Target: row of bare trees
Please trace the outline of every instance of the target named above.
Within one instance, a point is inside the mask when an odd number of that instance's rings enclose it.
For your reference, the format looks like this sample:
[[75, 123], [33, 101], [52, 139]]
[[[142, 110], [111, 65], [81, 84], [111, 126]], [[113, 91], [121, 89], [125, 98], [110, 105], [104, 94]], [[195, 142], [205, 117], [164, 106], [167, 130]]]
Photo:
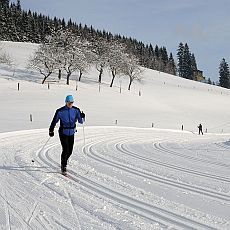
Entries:
[[99, 39], [97, 38], [89, 40], [85, 40], [81, 37], [77, 36], [68, 30], [60, 30], [46, 37], [45, 42], [41, 44], [30, 61], [29, 67], [35, 69], [40, 72], [43, 76], [42, 84], [44, 84], [48, 77], [52, 74], [58, 72], [58, 78], [60, 79], [64, 71], [66, 75], [66, 83], [69, 84], [69, 81], [72, 74], [77, 71], [79, 72], [79, 81], [81, 81], [82, 76], [91, 66], [95, 66], [98, 72], [98, 82], [101, 83], [104, 70], [108, 68], [111, 73], [111, 80], [110, 87], [112, 87], [116, 76], [121, 76], [129, 78], [128, 90], [130, 90], [133, 81], [141, 79], [141, 74], [142, 72], [139, 65], [138, 59], [131, 54], [127, 52], [125, 45], [112, 40]]

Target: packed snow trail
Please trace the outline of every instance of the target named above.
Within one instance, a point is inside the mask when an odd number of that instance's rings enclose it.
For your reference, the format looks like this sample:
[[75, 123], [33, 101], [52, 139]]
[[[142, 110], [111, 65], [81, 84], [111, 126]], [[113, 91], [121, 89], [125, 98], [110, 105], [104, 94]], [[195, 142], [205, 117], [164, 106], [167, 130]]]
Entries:
[[[47, 130], [36, 130], [1, 133], [0, 138], [1, 159], [0, 160], [1, 181], [0, 198], [0, 229], [7, 229], [107, 229], [142, 229], [230, 229], [230, 179], [229, 175], [230, 167], [230, 154], [229, 135], [218, 135], [212, 134], [200, 136], [187, 132], [119, 127], [85, 127], [85, 130], [80, 128], [75, 140], [74, 150], [67, 169], [69, 177], [63, 177], [60, 172], [60, 156], [61, 148], [57, 133], [54, 138], [48, 139]], [[83, 135], [85, 131], [85, 139]]]

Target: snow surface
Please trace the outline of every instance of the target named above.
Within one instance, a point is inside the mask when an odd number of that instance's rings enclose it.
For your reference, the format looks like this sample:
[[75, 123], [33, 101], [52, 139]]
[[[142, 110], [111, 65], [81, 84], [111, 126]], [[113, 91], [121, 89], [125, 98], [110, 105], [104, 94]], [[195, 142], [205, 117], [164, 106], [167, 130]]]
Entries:
[[[83, 76], [82, 82], [76, 82], [77, 76], [73, 76], [70, 86], [64, 85], [64, 80], [59, 82], [50, 82], [50, 89], [40, 84], [42, 79], [38, 74], [26, 68], [27, 61], [37, 47], [36, 44], [4, 42], [4, 49], [14, 57], [15, 67], [0, 66], [0, 104], [1, 108], [0, 119], [0, 173], [0, 229], [122, 229], [126, 229], [230, 229], [230, 109], [229, 90], [183, 79], [156, 71], [145, 69], [142, 82], [133, 84], [130, 93], [127, 89], [129, 83], [123, 78], [117, 78], [113, 88], [109, 88], [110, 73], [104, 74], [100, 90], [96, 82], [98, 74], [93, 68]], [[60, 174], [60, 156], [61, 148], [57, 132], [54, 138], [48, 138], [48, 128], [55, 110], [63, 105], [66, 94], [74, 94], [76, 104], [87, 114], [85, 126], [79, 125], [72, 156], [69, 162], [67, 178]], [[205, 133], [202, 137], [197, 134], [197, 125], [203, 123]], [[30, 122], [30, 113], [33, 117], [33, 122]], [[185, 131], [180, 131], [183, 123]], [[19, 81], [20, 91], [16, 90]], [[123, 88], [120, 94], [120, 83]]]

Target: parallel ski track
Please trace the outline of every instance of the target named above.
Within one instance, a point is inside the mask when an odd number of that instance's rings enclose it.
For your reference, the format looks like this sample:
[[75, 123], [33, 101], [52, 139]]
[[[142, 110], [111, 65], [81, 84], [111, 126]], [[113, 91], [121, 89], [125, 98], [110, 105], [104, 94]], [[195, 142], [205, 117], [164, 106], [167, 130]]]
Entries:
[[[6, 212], [8, 216], [7, 219], [7, 224], [6, 228], [9, 229], [13, 229], [12, 222], [16, 221], [11, 217], [12, 216], [16, 217], [18, 222], [21, 224], [23, 229], [32, 229], [27, 220], [25, 220], [17, 210], [16, 211], [12, 204], [7, 198], [6, 192], [5, 190], [5, 195], [4, 197], [1, 193], [0, 195], [2, 199], [5, 203], [6, 208]], [[37, 136], [40, 136], [40, 132], [38, 133], [33, 133], [33, 135], [29, 134], [25, 134], [20, 132], [18, 133], [13, 133], [1, 134], [1, 136], [4, 136], [0, 138], [3, 145], [11, 144], [12, 149], [14, 149], [14, 145], [13, 147], [12, 143], [16, 144], [15, 143], [15, 142], [18, 143], [23, 140], [27, 140], [25, 145], [24, 143], [23, 148], [24, 146], [27, 150], [27, 147], [31, 146], [30, 141], [31, 140], [33, 140], [37, 138]], [[8, 163], [6, 160], [8, 159], [8, 157], [6, 153], [5, 155], [3, 151], [3, 156], [2, 156], [4, 160], [3, 167], [8, 167], [8, 165], [4, 165]], [[16, 170], [17, 168], [16, 164], [15, 166], [12, 166], [10, 167], [14, 169], [12, 170]], [[24, 198], [20, 196], [19, 196], [16, 191], [15, 195], [17, 195], [19, 197]], [[10, 187], [9, 189], [11, 190], [14, 188]], [[26, 170], [22, 171], [25, 172], [25, 171]]]
[[[38, 162], [41, 166], [44, 166], [44, 162], [49, 168], [54, 169], [57, 171], [57, 176], [59, 176], [60, 178], [64, 178], [63, 177], [59, 172], [59, 161], [58, 164], [55, 160], [55, 166], [47, 162], [47, 158], [42, 156], [43, 153], [49, 150], [50, 149], [52, 149], [58, 145], [60, 144], [57, 142], [47, 146], [47, 147], [43, 149], [41, 148], [38, 150], [36, 154], [42, 163], [42, 164]], [[106, 223], [111, 224], [110, 220], [108, 220], [95, 214], [90, 212], [91, 214], [97, 218], [102, 220], [104, 222], [108, 222]], [[88, 187], [83, 187], [85, 191], [86, 191], [90, 194], [95, 196], [95, 192], [91, 190], [88, 189]], [[70, 195], [68, 194], [72, 207], [73, 210], [77, 216], [78, 216], [72, 202]], [[79, 187], [79, 185], [83, 185], [78, 180], [76, 185], [76, 180], [74, 181], [73, 179], [75, 186]], [[80, 203], [79, 205], [80, 207], [85, 210], [88, 211], [83, 205], [82, 207]], [[90, 138], [95, 137], [95, 135], [91, 135], [93, 136], [88, 136], [87, 139], [92, 139]], [[81, 229], [81, 226], [80, 221], [78, 218], [79, 225], [79, 229]], [[97, 135], [99, 138], [103, 136], [104, 135]], [[121, 230], [121, 229], [118, 225], [116, 228]], [[69, 176], [65, 179], [68, 180], [69, 180], [70, 177]], [[167, 226], [165, 225], [161, 225], [165, 228]], [[116, 205], [116, 206], [120, 207], [120, 205]], [[47, 187], [45, 184], [43, 185], [46, 187]], [[55, 192], [57, 191], [52, 190]], [[99, 197], [100, 199], [102, 198], [100, 197]], [[174, 229], [172, 228], [171, 228], [172, 230]], [[57, 169], [58, 167], [58, 171]], [[98, 195], [97, 193], [96, 195]], [[135, 214], [137, 214], [136, 212]]]
[[[35, 184], [31, 191], [25, 197], [21, 197], [22, 201], [25, 199], [27, 199], [29, 197], [34, 200], [35, 203], [34, 206], [32, 213], [31, 212], [25, 221], [22, 217], [22, 220], [24, 220], [30, 228], [30, 229], [34, 229], [30, 226], [31, 224], [33, 215], [37, 205], [35, 204], [38, 203], [38, 202], [46, 207], [49, 211], [49, 212], [55, 214], [53, 215], [58, 215], [55, 211], [51, 209], [47, 203], [40, 198], [38, 197], [34, 197], [33, 193], [32, 192], [36, 189], [40, 188], [41, 187], [48, 189], [48, 191], [52, 191], [52, 192], [60, 197], [63, 197], [63, 193], [60, 192], [51, 188], [49, 185], [49, 184], [44, 183], [48, 180], [55, 177], [55, 174], [57, 175], [59, 174], [56, 170], [56, 174], [55, 172], [52, 177], [46, 178], [42, 181], [39, 180], [37, 176], [33, 175], [33, 173], [29, 171], [22, 171], [26, 174], [30, 177], [31, 177], [34, 184]], [[58, 145], [60, 143], [57, 142], [47, 145], [48, 148], [52, 148]], [[40, 224], [44, 229], [52, 229], [49, 227], [47, 228], [46, 224], [40, 220], [39, 222]], [[37, 152], [39, 152], [38, 153], [44, 149], [42, 146]], [[18, 165], [23, 166], [23, 162], [18, 162]], [[14, 187], [15, 192], [20, 194], [20, 191], [17, 191]], [[67, 220], [64, 221], [69, 224], [71, 227], [71, 223], [67, 222], [69, 221]], [[48, 224], [49, 219], [44, 219], [47, 223]], [[40, 164], [41, 168], [45, 166]], [[15, 159], [16, 161], [17, 163], [17, 159]]]
[[[38, 202], [46, 207], [49, 212], [54, 214], [54, 216], [58, 214], [57, 213], [49, 207], [49, 205], [39, 197], [35, 197], [33, 193], [34, 190], [40, 189], [40, 187], [47, 188], [49, 192], [50, 191], [51, 191], [60, 197], [63, 197], [63, 194], [53, 189], [47, 184], [45, 182], [53, 177], [46, 178], [42, 181], [38, 179], [38, 177], [33, 174], [33, 172], [25, 170], [22, 172], [32, 178], [32, 180], [34, 185], [32, 186], [32, 190], [24, 196], [21, 195], [21, 191], [19, 191], [19, 188], [10, 188], [13, 189], [15, 194], [20, 194], [18, 195], [21, 200], [20, 202], [28, 198], [34, 200], [34, 204], [33, 208], [32, 213], [30, 213], [28, 217], [25, 219], [21, 217], [21, 221], [22, 219], [27, 225], [30, 229], [34, 229], [31, 226], [32, 219], [34, 215], [35, 210], [37, 206]], [[44, 230], [45, 229], [52, 229], [48, 226], [47, 228], [47, 223], [49, 226], [49, 219], [46, 219], [46, 218], [42, 221], [41, 219], [38, 221]], [[15, 162], [21, 167], [23, 167], [23, 162], [17, 161], [17, 156], [15, 156]], [[54, 144], [50, 144], [47, 146], [55, 146], [59, 143], [52, 143]], [[65, 220], [65, 221], [71, 225], [72, 224], [67, 221], [69, 220]], [[44, 148], [42, 147], [39, 149], [41, 150]], [[44, 165], [39, 165], [42, 167], [44, 167]], [[23, 180], [23, 178], [18, 178], [21, 180]], [[33, 148], [31, 149], [34, 149], [34, 145]], [[44, 220], [46, 223], [43, 222]], [[29, 150], [28, 148], [27, 151]], [[40, 166], [35, 166], [38, 167]]]
[[205, 159], [195, 157], [183, 154], [179, 152], [173, 151], [165, 147], [164, 147], [162, 143], [155, 143], [154, 142], [153, 147], [161, 152], [176, 156], [178, 156], [182, 158], [191, 160], [197, 162], [201, 162], [207, 164], [214, 165], [220, 167], [222, 167], [230, 169], [230, 164], [226, 164], [222, 162], [217, 162], [217, 161], [215, 162]]
[[[112, 200], [117, 203], [121, 204], [135, 214], [139, 215], [149, 220], [156, 221], [160, 223], [161, 227], [167, 227], [169, 223], [180, 228], [187, 229], [217, 229], [207, 225], [181, 216], [166, 210], [156, 207], [144, 202], [128, 196], [118, 191], [114, 191], [111, 189], [84, 176], [79, 175], [75, 172], [71, 170], [70, 173], [69, 179], [79, 186], [79, 183], [87, 189], [97, 195], [100, 195]], [[101, 145], [106, 142], [111, 141], [111, 136], [109, 140], [108, 136], [104, 135], [104, 141], [95, 141], [88, 144], [83, 148], [85, 154], [86, 154], [93, 159], [101, 162], [102, 163], [110, 164], [111, 166], [125, 170], [133, 174], [134, 172], [132, 168], [127, 168], [127, 165], [123, 165], [117, 162], [109, 161], [96, 154], [92, 147], [99, 144]], [[45, 165], [50, 167], [55, 170], [59, 167], [59, 163], [52, 159], [49, 153], [53, 148], [60, 143], [52, 143], [54, 144], [49, 144], [46, 148], [38, 150], [38, 159], [42, 162], [41, 166]], [[143, 157], [139, 158], [137, 154], [129, 151], [124, 148], [124, 144], [116, 142], [115, 147], [118, 151], [140, 159], [147, 161], [151, 163], [158, 164], [159, 162], [154, 161], [149, 161], [149, 158]], [[145, 172], [134, 170], [137, 172], [135, 175], [137, 175], [146, 177], [150, 176], [150, 177], [154, 176]], [[223, 198], [221, 193], [214, 193], [213, 196], [219, 199]], [[23, 136], [17, 135], [17, 140], [19, 141], [26, 136], [31, 137], [31, 135], [27, 135]], [[27, 227], [31, 228], [28, 224], [28, 222], [23, 219], [21, 219]], [[174, 165], [170, 165], [161, 165], [170, 168], [176, 167]], [[31, 172], [27, 172], [29, 175], [37, 180], [37, 179]], [[208, 174], [208, 177], [213, 177], [217, 180], [217, 176]], [[47, 184], [41, 184], [49, 189], [51, 189]], [[117, 141], [122, 138], [124, 141], [124, 137], [120, 135]], [[29, 219], [29, 223], [33, 215], [33, 212]], [[182, 171], [187, 169], [179, 167]], [[6, 136], [5, 141], [10, 140]], [[97, 139], [99, 136], [103, 137], [103, 135], [97, 135]], [[15, 143], [16, 138], [12, 138]], [[222, 176], [223, 181], [226, 180]], [[203, 191], [208, 193], [211, 191]], [[58, 191], [52, 190], [56, 193]], [[178, 187], [175, 183], [174, 186]], [[152, 179], [156, 180], [156, 178], [152, 178]], [[189, 188], [184, 188], [187, 190]], [[114, 141], [114, 137], [112, 140]], [[194, 173], [198, 173], [197, 171]], [[162, 182], [165, 183], [166, 181]]]
[[[120, 192], [111, 189], [86, 177], [79, 175], [70, 169], [69, 173], [70, 173], [68, 177], [78, 185], [80, 184], [91, 191], [95, 192], [98, 195], [100, 195], [112, 200], [117, 203], [121, 204], [126, 208], [134, 213], [143, 217], [150, 220], [159, 222], [162, 227], [167, 227], [168, 224], [172, 224], [180, 228], [189, 229], [216, 229], [205, 224], [186, 218], [174, 213], [149, 204], [144, 202], [128, 196]], [[54, 169], [59, 167], [59, 163], [58, 163], [50, 157], [49, 152], [51, 148], [44, 150], [44, 157], [40, 153], [39, 156], [40, 160], [47, 165]], [[90, 144], [93, 145], [103, 142], [100, 140]]]
[[212, 174], [207, 173], [195, 170], [182, 167], [181, 166], [167, 163], [157, 160], [150, 158], [144, 157], [139, 154], [136, 153], [136, 152], [128, 150], [125, 146], [126, 142], [122, 141], [121, 143], [118, 143], [115, 145], [116, 149], [122, 153], [124, 153], [124, 154], [132, 157], [133, 158], [138, 159], [151, 164], [158, 165], [175, 170], [180, 172], [184, 172], [190, 174], [195, 175], [206, 178], [214, 179], [219, 181], [228, 182], [230, 183], [230, 178]]
[[[188, 191], [193, 192], [200, 195], [204, 195], [210, 198], [212, 198], [223, 201], [230, 202], [230, 196], [220, 193], [204, 188], [192, 185], [188, 185], [188, 184], [176, 181], [163, 177], [144, 171], [142, 171], [136, 168], [133, 168], [126, 164], [123, 164], [119, 162], [110, 160], [100, 156], [96, 151], [92, 149], [93, 145], [91, 145], [87, 148], [89, 148], [89, 152], [88, 156], [95, 160], [110, 166], [118, 168], [129, 173], [149, 179], [155, 182], [158, 182], [163, 184], [166, 185], [174, 187]], [[104, 142], [105, 141], [101, 141], [100, 144]], [[87, 154], [86, 150], [84, 154]]]
[[224, 149], [230, 151], [230, 146], [227, 145], [223, 143], [216, 143], [214, 144], [222, 149]]
[[[68, 177], [66, 177], [66, 180], [71, 180], [77, 187], [80, 185], [84, 187], [88, 192], [92, 193], [92, 195], [100, 197], [103, 196], [109, 199], [111, 199], [110, 195], [104, 192], [100, 189], [102, 188], [106, 189], [106, 187], [102, 186], [102, 185], [92, 181], [85, 177], [77, 174], [77, 173], [71, 170], [68, 170]], [[43, 150], [43, 151], [38, 152], [38, 156], [39, 160], [43, 163], [40, 165], [44, 165], [44, 164], [50, 168], [55, 170], [60, 167], [60, 164], [51, 158], [50, 155], [52, 155], [52, 152], [49, 156], [49, 151], [57, 145], [58, 143], [51, 145]], [[157, 221], [159, 224], [159, 220], [154, 220], [152, 217], [143, 215], [134, 211], [130, 210], [130, 211], [147, 219], [153, 221]], [[167, 227], [167, 225], [163, 223], [161, 223], [161, 227]], [[61, 175], [60, 173], [60, 177], [64, 177]], [[96, 142], [94, 143], [99, 143], [97, 142]]]
[[[37, 206], [37, 199], [42, 205], [46, 206], [50, 213], [54, 213], [54, 211], [48, 207], [46, 203], [41, 199], [38, 197], [34, 197], [33, 193], [24, 194], [24, 191], [20, 191], [22, 190], [18, 188], [14, 188], [13, 185], [10, 189], [10, 190], [15, 192], [13, 193], [20, 198], [22, 203], [24, 201], [23, 200], [28, 198], [33, 199], [35, 203], [32, 211], [27, 218], [23, 218], [20, 213], [16, 210], [14, 208], [0, 193], [1, 198], [8, 204], [8, 206], [10, 209], [18, 219], [23, 227], [23, 229], [34, 229], [30, 226], [34, 213], [34, 212]], [[17, 133], [19, 134], [14, 134], [11, 136], [1, 138], [1, 140], [4, 140], [4, 145], [9, 145], [9, 143], [16, 143], [20, 145], [23, 143], [21, 147], [23, 146], [27, 153], [34, 152], [37, 148], [36, 144], [30, 141], [38, 140], [36, 139], [42, 135], [39, 133], [27, 134], [23, 134]], [[42, 183], [37, 177], [33, 175], [33, 172], [25, 170], [27, 169], [25, 168], [23, 171], [23, 167], [29, 167], [29, 165], [28, 164], [25, 166], [23, 162], [19, 161], [18, 160], [18, 155], [17, 150], [16, 148], [14, 159], [14, 163], [18, 164], [10, 167], [17, 171], [17, 165], [20, 166], [18, 170], [27, 175], [32, 179], [34, 186], [34, 187], [31, 192], [36, 189], [40, 187], [44, 187], [48, 188], [48, 190], [52, 191], [60, 196], [64, 196], [63, 195], [62, 193], [58, 193], [57, 191], [52, 189], [49, 185], [43, 184], [43, 180]], [[39, 222], [44, 229], [51, 229], [45, 227], [44, 222], [43, 224], [41, 220]], [[51, 146], [55, 146], [59, 143], [54, 143], [56, 144], [48, 144]], [[18, 179], [23, 181], [22, 176], [22, 174]], [[37, 171], [38, 166], [37, 165], [33, 171]], [[46, 139], [42, 141], [39, 139], [42, 143], [42, 146], [45, 140], [48, 138], [44, 138]], [[39, 149], [42, 150], [43, 146]], [[40, 133], [44, 134], [44, 131]], [[50, 178], [46, 178], [45, 180], [49, 179]], [[33, 165], [31, 165], [30, 167], [33, 167]]]

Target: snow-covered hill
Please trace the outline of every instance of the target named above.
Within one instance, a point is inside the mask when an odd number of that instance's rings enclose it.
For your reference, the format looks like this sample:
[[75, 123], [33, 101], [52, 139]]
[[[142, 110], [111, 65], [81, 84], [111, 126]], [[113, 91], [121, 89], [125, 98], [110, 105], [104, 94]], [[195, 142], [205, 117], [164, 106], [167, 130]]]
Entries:
[[[41, 82], [42, 77], [24, 68], [27, 66], [27, 61], [37, 46], [33, 44], [4, 42], [4, 46], [10, 55], [14, 57], [16, 64], [15, 74], [12, 70], [8, 71], [3, 66], [0, 71], [0, 75], [1, 107], [8, 107], [8, 113], [0, 113], [0, 119], [4, 121], [1, 127], [1, 131], [17, 130], [35, 128], [43, 128], [48, 127], [51, 118], [56, 108], [62, 105], [66, 94], [73, 94], [76, 99], [76, 104], [80, 106], [87, 114], [87, 125], [114, 125], [116, 120], [118, 120], [118, 125], [124, 126], [141, 127], [151, 127], [153, 122], [155, 128], [174, 129], [181, 129], [182, 123], [185, 130], [193, 131], [197, 131], [197, 126], [200, 122], [208, 132], [230, 132], [230, 94], [228, 90], [222, 88], [188, 80], [156, 71], [145, 69], [142, 82], [133, 85], [130, 92], [127, 90], [128, 84], [123, 78], [116, 79], [114, 88], [108, 87], [111, 77], [110, 73], [104, 73], [100, 94], [98, 85], [96, 82], [98, 73], [94, 68], [83, 76], [82, 82], [77, 82], [78, 88], [76, 92], [76, 81], [78, 73], [72, 77], [72, 81], [70, 86], [66, 86], [63, 79], [63, 83], [52, 85], [50, 90], [47, 90], [47, 85], [36, 84]], [[29, 118], [29, 114], [33, 114], [34, 122], [30, 125]], [[21, 91], [17, 92], [17, 82], [20, 82]], [[122, 93], [120, 94], [120, 83], [122, 87]], [[13, 111], [17, 110], [17, 116]], [[141, 96], [138, 95], [140, 90]]]
[[[156, 71], [145, 69], [142, 82], [133, 84], [130, 93], [127, 89], [129, 83], [123, 78], [117, 79], [113, 88], [109, 88], [110, 74], [106, 72], [99, 90], [96, 80], [99, 73], [93, 68], [83, 76], [82, 81], [76, 83], [77, 75], [73, 76], [70, 86], [65, 85], [63, 81], [50, 85], [50, 89], [45, 85], [41, 85], [41, 76], [27, 69], [27, 61], [38, 46], [34, 44], [4, 42], [4, 49], [13, 56], [16, 64], [15, 69], [0, 65], [0, 104], [1, 108], [0, 119], [0, 154], [1, 187], [0, 192], [0, 229], [125, 229], [230, 229], [230, 163], [230, 140], [230, 111], [229, 90], [183, 79]], [[79, 126], [75, 141], [75, 145], [68, 170], [70, 178], [64, 178], [59, 174], [60, 148], [57, 131], [54, 138], [49, 139], [47, 131], [55, 109], [62, 106], [66, 94], [74, 94], [76, 104], [86, 113], [85, 127]], [[207, 132], [202, 136], [197, 135], [197, 126], [201, 122]], [[33, 117], [33, 122], [30, 122], [30, 113]], [[20, 91], [16, 90], [19, 81]], [[183, 124], [185, 131], [180, 131]], [[120, 94], [120, 83], [123, 89]]]

